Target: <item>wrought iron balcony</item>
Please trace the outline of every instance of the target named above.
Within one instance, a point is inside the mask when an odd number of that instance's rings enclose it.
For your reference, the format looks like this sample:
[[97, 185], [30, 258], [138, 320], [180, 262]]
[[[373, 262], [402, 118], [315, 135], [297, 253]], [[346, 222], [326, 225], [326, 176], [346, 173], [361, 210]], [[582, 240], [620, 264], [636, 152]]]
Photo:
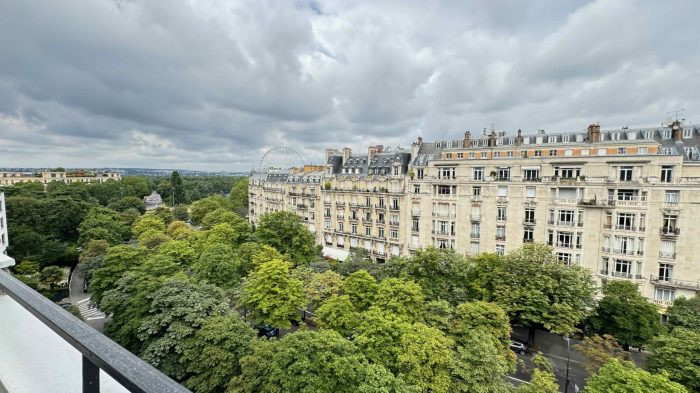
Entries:
[[664, 236], [678, 236], [680, 232], [680, 228], [674, 227], [664, 227], [660, 228], [660, 234]]
[[675, 279], [668, 277], [660, 276], [656, 276], [652, 275], [650, 278], [650, 282], [658, 285], [662, 285], [679, 288], [688, 289], [699, 291], [700, 289], [700, 282], [695, 281], [681, 280]]
[[[99, 393], [102, 386], [108, 391], [125, 391], [145, 393], [191, 392], [133, 354], [78, 319], [42, 295], [25, 285], [5, 271], [0, 269], [0, 288], [8, 297], [0, 294], [0, 303], [2, 310], [0, 318], [14, 318], [4, 325], [10, 326], [22, 319], [23, 325], [14, 325], [22, 333], [14, 335], [18, 338], [16, 344], [25, 347], [26, 353], [14, 353], [24, 358], [10, 360], [0, 371], [8, 390], [12, 393], [12, 386], [7, 383], [11, 372], [33, 375], [38, 379], [31, 384], [36, 391], [56, 391], [57, 385], [41, 386], [42, 382], [58, 384], [62, 387], [79, 391], [78, 386], [82, 385], [82, 392]], [[23, 361], [40, 359], [45, 369], [34, 369], [32, 363]], [[11, 351], [4, 351], [4, 356], [12, 356]], [[11, 331], [3, 331], [4, 336], [12, 335]], [[43, 333], [43, 337], [35, 337], [38, 333]], [[34, 345], [32, 340], [42, 341]], [[75, 363], [71, 364], [71, 359], [75, 359]], [[40, 351], [32, 354], [31, 350]], [[32, 369], [24, 371], [23, 367]], [[28, 330], [35, 336], [29, 335]]]

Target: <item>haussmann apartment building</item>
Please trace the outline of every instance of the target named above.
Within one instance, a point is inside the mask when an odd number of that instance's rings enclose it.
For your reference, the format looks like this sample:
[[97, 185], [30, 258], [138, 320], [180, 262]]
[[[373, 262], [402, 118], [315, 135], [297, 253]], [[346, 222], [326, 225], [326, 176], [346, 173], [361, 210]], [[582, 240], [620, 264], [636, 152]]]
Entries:
[[453, 249], [468, 256], [488, 251], [504, 254], [530, 241], [550, 244], [559, 260], [588, 267], [600, 283], [606, 280], [631, 280], [639, 284], [643, 294], [661, 306], [669, 306], [677, 295], [690, 297], [700, 290], [700, 167], [700, 136], [698, 128], [676, 121], [667, 126], [651, 128], [603, 130], [596, 123], [579, 133], [548, 133], [541, 131], [534, 135], [492, 133], [474, 137], [467, 131], [463, 139], [428, 143], [419, 138], [409, 148], [388, 150], [380, 146], [370, 146], [366, 153], [356, 154], [349, 149], [325, 151], [325, 165], [286, 170], [270, 170], [251, 174], [249, 182], [249, 219], [254, 225], [265, 212], [285, 210], [299, 214], [323, 246], [325, 255], [343, 261], [353, 247], [365, 249], [379, 264], [393, 255], [409, 255], [419, 248], [430, 246]]

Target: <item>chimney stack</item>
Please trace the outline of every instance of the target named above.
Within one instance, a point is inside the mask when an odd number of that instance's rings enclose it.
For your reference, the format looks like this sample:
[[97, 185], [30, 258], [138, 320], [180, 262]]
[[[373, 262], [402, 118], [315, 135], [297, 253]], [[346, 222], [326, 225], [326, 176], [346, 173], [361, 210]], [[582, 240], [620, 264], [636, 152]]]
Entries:
[[590, 124], [588, 127], [588, 132], [587, 134], [589, 143], [596, 143], [600, 141], [600, 125], [598, 124]]
[[523, 140], [522, 133], [521, 129], [518, 129], [516, 138], [515, 143], [516, 141], [516, 146], [521, 146]]
[[342, 165], [345, 165], [348, 161], [350, 157], [351, 153], [351, 149], [349, 147], [345, 147], [343, 150], [342, 163]]
[[374, 156], [378, 153], [382, 153], [384, 150], [384, 149], [383, 145], [375, 145], [373, 146], [369, 146], [368, 151], [368, 160], [372, 160]]
[[492, 147], [496, 146], [496, 132], [492, 130], [489, 136], [488, 146]]
[[463, 143], [463, 147], [468, 148], [466, 147], [470, 147], [471, 143], [471, 136], [470, 131], [466, 131], [464, 135]]
[[682, 137], [682, 133], [683, 129], [681, 125], [680, 121], [676, 120], [672, 123], [671, 129], [672, 127], [672, 136], [675, 141], [681, 141]]

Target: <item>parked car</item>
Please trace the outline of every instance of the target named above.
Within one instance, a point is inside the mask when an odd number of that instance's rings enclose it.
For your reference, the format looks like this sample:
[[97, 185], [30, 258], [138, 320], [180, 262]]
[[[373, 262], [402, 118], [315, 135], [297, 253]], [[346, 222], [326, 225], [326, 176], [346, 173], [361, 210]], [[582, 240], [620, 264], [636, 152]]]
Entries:
[[520, 342], [513, 340], [511, 340], [510, 346], [509, 346], [511, 350], [521, 355], [525, 355], [527, 352], [527, 346], [524, 344]]
[[259, 325], [255, 327], [258, 331], [258, 337], [265, 337], [269, 339], [269, 338], [278, 337], [279, 335], [279, 329], [268, 325]]

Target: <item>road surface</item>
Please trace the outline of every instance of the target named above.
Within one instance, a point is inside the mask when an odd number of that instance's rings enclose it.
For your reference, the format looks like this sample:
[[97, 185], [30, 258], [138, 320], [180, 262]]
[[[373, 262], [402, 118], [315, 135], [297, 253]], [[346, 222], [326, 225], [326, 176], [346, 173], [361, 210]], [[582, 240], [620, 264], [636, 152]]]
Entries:
[[91, 294], [83, 292], [83, 282], [82, 271], [84, 267], [82, 264], [78, 264], [71, 275], [69, 285], [69, 296], [71, 303], [77, 307], [86, 323], [102, 333], [104, 325], [108, 319], [103, 312], [98, 309], [91, 301]]

